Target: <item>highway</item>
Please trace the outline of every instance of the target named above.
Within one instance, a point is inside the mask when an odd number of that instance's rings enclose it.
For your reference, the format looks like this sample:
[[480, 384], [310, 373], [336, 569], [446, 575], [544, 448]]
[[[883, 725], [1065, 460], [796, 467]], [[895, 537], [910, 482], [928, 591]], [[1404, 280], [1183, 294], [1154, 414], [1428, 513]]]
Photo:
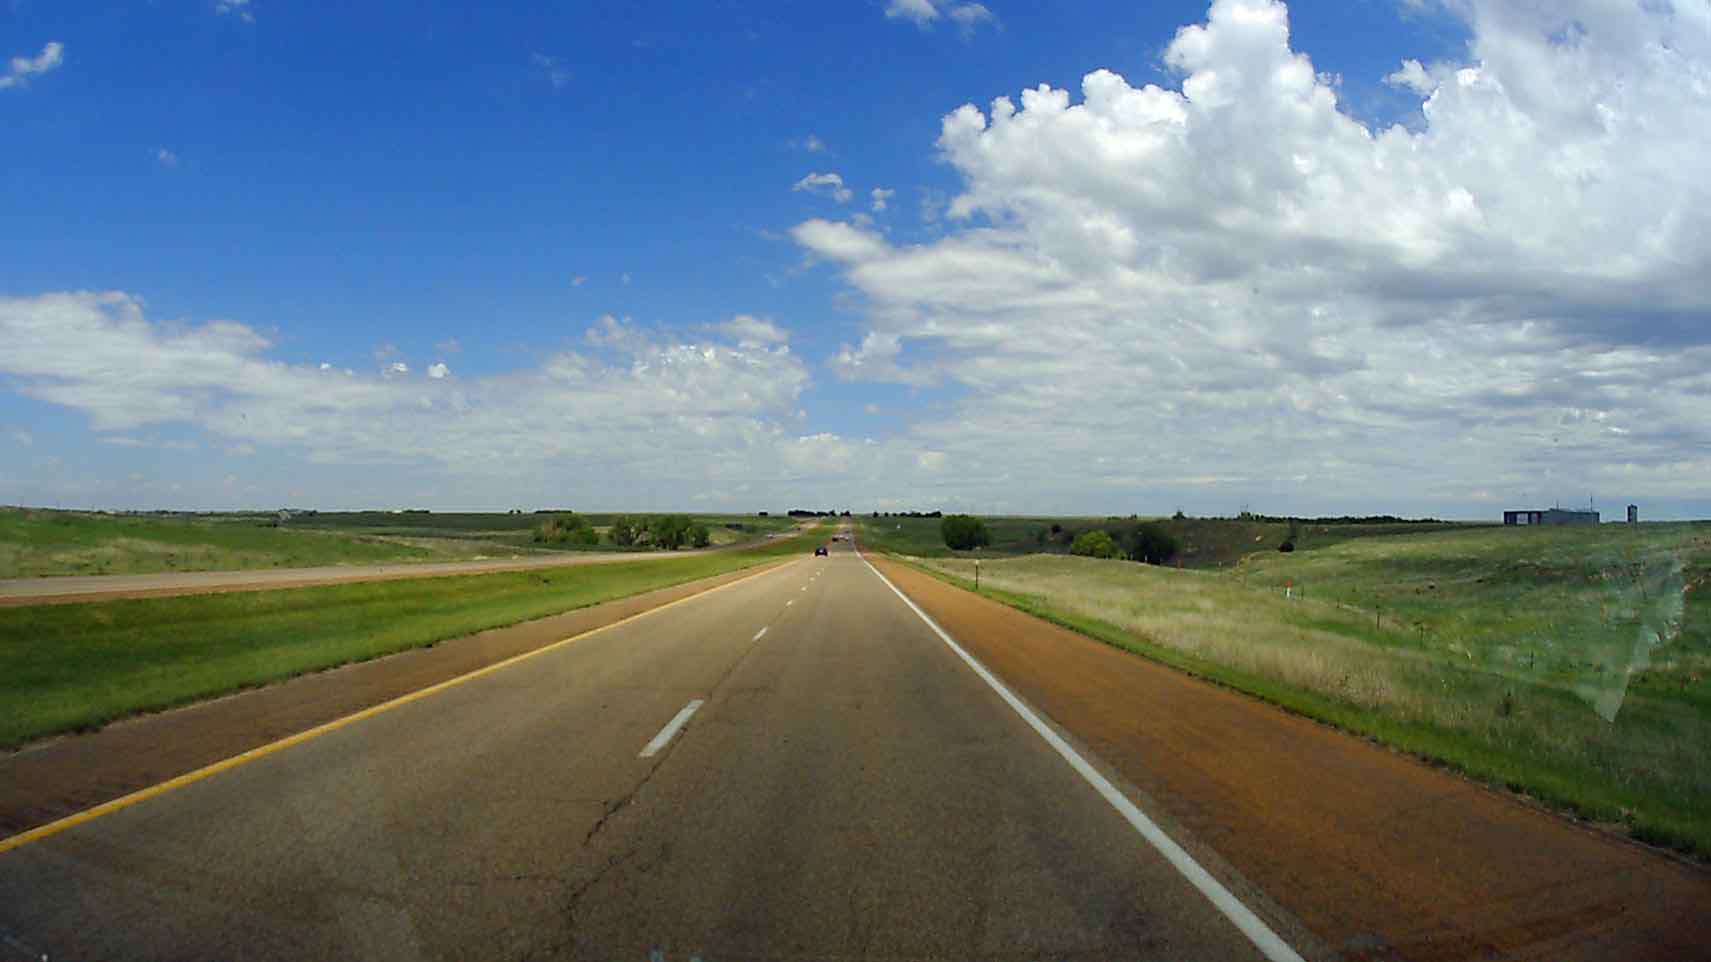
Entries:
[[802, 959], [1238, 959], [1289, 958], [1294, 921], [1234, 878], [1138, 831], [1128, 789], [1110, 784], [1043, 723], [1032, 722], [851, 549], [837, 543], [830, 558], [804, 558], [524, 659], [0, 853], [0, 959], [524, 959], [651, 960]]

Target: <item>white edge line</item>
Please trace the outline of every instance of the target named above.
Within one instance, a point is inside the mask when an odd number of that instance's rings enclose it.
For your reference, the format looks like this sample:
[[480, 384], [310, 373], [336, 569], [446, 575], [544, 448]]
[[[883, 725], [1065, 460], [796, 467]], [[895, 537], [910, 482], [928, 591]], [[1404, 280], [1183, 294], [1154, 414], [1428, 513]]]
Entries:
[[651, 757], [663, 749], [692, 716], [704, 703], [704, 699], [694, 699], [678, 712], [643, 749], [638, 757], [643, 758]]
[[1222, 884], [1195, 861], [1192, 856], [1172, 839], [1016, 696], [864, 557], [863, 562], [877, 576], [1037, 733], [1195, 887], [1204, 895], [1272, 962], [1303, 962], [1302, 957]]
[[770, 626], [764, 626], [752, 637], [751, 641], [759, 641], [767, 632]]

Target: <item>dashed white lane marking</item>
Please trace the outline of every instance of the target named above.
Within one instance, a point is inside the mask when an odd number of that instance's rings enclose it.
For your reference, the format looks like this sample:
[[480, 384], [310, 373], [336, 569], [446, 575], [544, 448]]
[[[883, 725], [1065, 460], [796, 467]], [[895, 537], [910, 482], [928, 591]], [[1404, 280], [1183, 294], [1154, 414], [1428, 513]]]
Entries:
[[1304, 962], [1299, 954], [1221, 883], [1209, 873], [1059, 735], [1042, 721], [1005, 686], [864, 557], [863, 562], [957, 655], [984, 681], [1038, 734], [1196, 888], [1223, 914], [1272, 962]]
[[758, 641], [767, 633], [769, 626], [764, 626], [752, 637], [751, 641]]
[[692, 716], [705, 702], [701, 699], [696, 699], [691, 701], [672, 718], [667, 724], [643, 749], [638, 757], [643, 758], [651, 757], [663, 749]]
[[786, 602], [786, 606], [788, 607], [794, 604], [794, 599], [793, 599]]

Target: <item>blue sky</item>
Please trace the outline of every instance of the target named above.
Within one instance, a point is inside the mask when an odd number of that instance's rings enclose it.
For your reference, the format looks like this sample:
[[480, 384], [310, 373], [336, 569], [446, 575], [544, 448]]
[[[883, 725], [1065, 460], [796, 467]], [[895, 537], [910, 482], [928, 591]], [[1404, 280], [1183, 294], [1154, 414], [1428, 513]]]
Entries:
[[[1703, 96], [1613, 104], [1609, 92], [1705, 75], [1691, 31], [1705, 4], [1681, 2], [1669, 17], [1608, 1], [1526, 17], [1497, 4], [1389, 0], [1284, 6], [1262, 0], [1054, 5], [891, 0], [840, 4], [308, 5], [285, 2], [13, 3], [0, 16], [0, 119], [13, 146], [0, 160], [0, 333], [32, 346], [0, 357], [0, 502], [142, 507], [385, 506], [777, 509], [792, 503], [1030, 511], [1387, 511], [1481, 517], [1511, 503], [1640, 499], [1669, 513], [1703, 513], [1704, 388], [1687, 362], [1706, 346], [1705, 303], [1689, 282], [1706, 251], [1680, 210], [1694, 199], [1692, 138], [1639, 151], [1619, 139], [1704, 108]], [[1191, 109], [1147, 121], [1192, 132], [1167, 154], [1115, 107], [1097, 135], [1083, 78], [1103, 68], [1135, 96], [1150, 83]], [[1422, 363], [1404, 335], [1512, 350], [1521, 330], [1548, 363], [1494, 377], [1488, 349]], [[1670, 351], [1625, 310], [1625, 289], [1678, 289]], [[1580, 249], [1531, 214], [1565, 207], [1585, 223], [1615, 209], [1608, 247]], [[1545, 150], [1598, 168], [1565, 172], [1559, 196], [1513, 164]], [[971, 103], [985, 123], [998, 96], [1016, 103], [1019, 122], [952, 137], [949, 115]], [[1558, 101], [1634, 114], [1589, 140], [1573, 111], [1527, 96], [1542, 82]], [[1465, 156], [1483, 122], [1517, 136], [1509, 168]], [[1446, 83], [1457, 91], [1499, 90], [1506, 115], [1466, 94], [1421, 105]], [[1607, 385], [1656, 383], [1664, 376], [1675, 394], [1646, 401]], [[1573, 279], [1627, 256], [1607, 284], [1578, 291]], [[1066, 94], [1068, 112], [1021, 98], [1041, 83]], [[1623, 191], [1662, 182], [1663, 194], [1637, 213]], [[1430, 167], [1391, 181], [1382, 153]], [[1310, 56], [1306, 91], [1274, 67]], [[1673, 38], [1682, 62], [1657, 64], [1643, 54]], [[1395, 396], [1398, 370], [1437, 378]], [[1501, 252], [1518, 268], [1496, 277], [1484, 257]]]

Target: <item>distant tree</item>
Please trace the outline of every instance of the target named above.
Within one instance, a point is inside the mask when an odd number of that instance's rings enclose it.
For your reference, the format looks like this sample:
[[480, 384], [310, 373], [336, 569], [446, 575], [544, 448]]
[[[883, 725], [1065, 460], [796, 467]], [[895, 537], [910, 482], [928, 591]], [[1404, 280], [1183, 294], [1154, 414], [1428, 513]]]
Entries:
[[650, 527], [653, 542], [656, 546], [669, 550], [675, 550], [683, 545], [687, 540], [691, 523], [688, 516], [681, 514], [659, 515], [651, 520]]
[[1115, 558], [1118, 554], [1118, 547], [1109, 534], [1103, 530], [1096, 529], [1084, 532], [1075, 538], [1071, 547], [1071, 554], [1101, 558]]
[[1165, 564], [1180, 551], [1178, 540], [1162, 526], [1155, 524], [1142, 524], [1134, 530], [1130, 544], [1129, 557], [1134, 561], [1157, 565]]
[[546, 519], [537, 529], [533, 540], [538, 543], [561, 545], [590, 546], [598, 544], [599, 534], [584, 517], [573, 511]]
[[1178, 508], [1173, 515], [1171, 519], [1180, 521], [1186, 519], [1187, 517], [1182, 509]]
[[644, 525], [639, 524], [637, 520], [627, 515], [620, 515], [614, 519], [608, 529], [607, 535], [613, 544], [626, 547], [635, 545]]
[[686, 541], [692, 546], [698, 548], [705, 548], [709, 546], [711, 541], [710, 532], [705, 524], [698, 522], [693, 522], [686, 531]]
[[941, 533], [946, 545], [954, 550], [969, 550], [990, 544], [990, 536], [983, 521], [968, 515], [947, 515], [941, 521]]
[[1050, 527], [1050, 533], [1054, 536], [1061, 534], [1063, 530], [1061, 524], [1057, 523], [1053, 523]]

